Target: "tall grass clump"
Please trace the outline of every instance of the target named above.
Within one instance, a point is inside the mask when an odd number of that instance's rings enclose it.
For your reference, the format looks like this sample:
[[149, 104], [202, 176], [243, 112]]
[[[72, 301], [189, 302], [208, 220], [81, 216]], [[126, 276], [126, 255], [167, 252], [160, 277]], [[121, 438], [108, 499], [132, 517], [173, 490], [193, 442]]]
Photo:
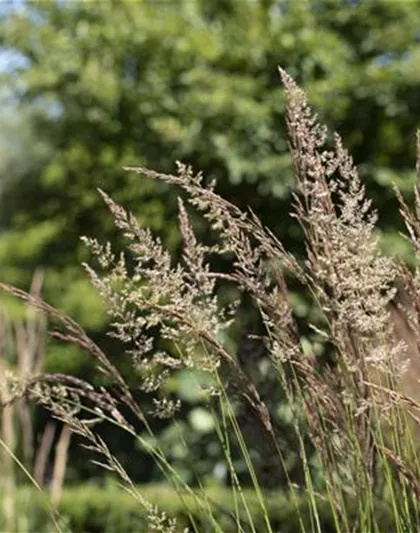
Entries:
[[[153, 418], [172, 419], [183, 406], [166, 384], [183, 368], [208, 375], [202, 394], [214, 422], [227, 467], [235, 511], [230, 513], [231, 532], [257, 531], [236, 465], [237, 454], [241, 455], [268, 532], [274, 532], [266, 496], [258, 467], [258, 456], [272, 454], [272, 476], [282, 478], [296, 507], [300, 531], [323, 532], [321, 509], [330, 508], [336, 532], [381, 532], [380, 509], [389, 504], [392, 529], [398, 532], [420, 531], [420, 468], [416, 438], [420, 423], [420, 405], [400, 387], [413, 355], [397, 333], [391, 310], [398, 309], [418, 344], [420, 340], [420, 274], [381, 253], [375, 231], [377, 218], [356, 168], [339, 135], [330, 136], [308, 104], [306, 95], [286, 72], [280, 71], [287, 99], [287, 120], [296, 184], [292, 214], [305, 242], [305, 258], [294, 257], [251, 211], [244, 212], [215, 193], [215, 185], [180, 162], [175, 176], [140, 168], [126, 169], [179, 189], [179, 227], [184, 241], [180, 261], [175, 263], [159, 239], [101, 190], [102, 195], [127, 243], [122, 254], [92, 238], [84, 238], [97, 263], [85, 269], [105, 301], [111, 321], [110, 335], [122, 342], [133, 369], [131, 383], [76, 322], [34, 296], [2, 284], [2, 288], [40, 308], [57, 326], [52, 332], [55, 337], [79, 345], [92, 355], [106, 379], [104, 387], [96, 388], [80, 379], [64, 375], [41, 375], [7, 385], [13, 399], [28, 395], [43, 405], [86, 441], [86, 447], [100, 456], [103, 466], [117, 474], [125, 487], [147, 511], [150, 531], [205, 531], [197, 515], [190, 512], [188, 524], [178, 524], [139, 493], [130, 476], [95, 428], [104, 421], [130, 434], [154, 460], [182, 498], [192, 498], [213, 532], [222, 532], [214, 501], [209, 497], [199, 476], [194, 486], [188, 485], [160, 448], [158, 441], [143, 437], [154, 434]], [[262, 333], [257, 338], [265, 364], [253, 357], [251, 368], [234, 353], [226, 340], [238, 317], [238, 301], [246, 297], [258, 315]], [[292, 473], [276, 404], [261, 383], [270, 379], [289, 411], [298, 466]], [[314, 342], [301, 342], [302, 324], [296, 320], [289, 289], [290, 283], [303, 289], [315, 310], [313, 322], [302, 326], [313, 333]], [[400, 196], [401, 210], [415, 252], [420, 259], [420, 191], [417, 187], [414, 213]], [[211, 236], [204, 242], [197, 241], [190, 214], [204, 218]], [[309, 510], [302, 515], [298, 502], [303, 493], [309, 500]], [[396, 286], [409, 297], [409, 305], [400, 306]], [[245, 425], [251, 426], [252, 440]], [[247, 415], [239, 417], [240, 407]]]

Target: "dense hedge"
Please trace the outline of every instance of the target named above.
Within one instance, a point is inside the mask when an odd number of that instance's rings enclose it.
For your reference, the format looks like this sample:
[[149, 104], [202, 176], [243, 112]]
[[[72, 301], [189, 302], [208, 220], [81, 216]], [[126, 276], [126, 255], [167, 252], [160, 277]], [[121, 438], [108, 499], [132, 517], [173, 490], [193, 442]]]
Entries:
[[[64, 531], [75, 533], [147, 533], [146, 517], [144, 511], [129, 494], [115, 485], [99, 486], [85, 484], [64, 490], [59, 512]], [[189, 514], [194, 517], [197, 529], [201, 533], [212, 533], [214, 529], [206, 513], [199, 509], [190, 496], [183, 497], [183, 503], [174, 491], [165, 486], [145, 486], [140, 489], [148, 500], [156, 504], [170, 516], [177, 517], [179, 525], [184, 527], [190, 524]], [[296, 533], [301, 531], [299, 524], [299, 514], [308, 531], [312, 531], [309, 507], [309, 499], [303, 495], [298, 498], [297, 507], [288, 495], [279, 493], [267, 495], [267, 506], [273, 531], [280, 533]], [[48, 517], [48, 507], [41, 495], [28, 488], [22, 488], [19, 492], [19, 520], [16, 530], [20, 533], [27, 531], [48, 532], [57, 531]], [[224, 533], [233, 533], [238, 531], [231, 514], [234, 510], [234, 504], [230, 490], [212, 489], [205, 492], [213, 505], [214, 515]], [[255, 492], [244, 491], [256, 532], [263, 532], [267, 530]], [[379, 531], [395, 531], [390, 506], [382, 503], [377, 506], [375, 515], [380, 527]], [[326, 533], [335, 532], [334, 521], [328, 504], [324, 501], [320, 500], [318, 505], [322, 532]], [[247, 525], [246, 513], [242, 510], [242, 525], [245, 532], [252, 530]], [[357, 526], [355, 531], [363, 532]]]

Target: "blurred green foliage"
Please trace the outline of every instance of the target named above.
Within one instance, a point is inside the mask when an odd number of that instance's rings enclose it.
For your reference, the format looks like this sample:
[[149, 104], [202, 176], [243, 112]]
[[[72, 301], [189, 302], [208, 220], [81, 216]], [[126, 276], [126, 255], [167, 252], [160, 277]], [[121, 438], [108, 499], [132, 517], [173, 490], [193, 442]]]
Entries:
[[9, 96], [9, 112], [2, 120], [7, 132], [14, 131], [14, 148], [2, 166], [0, 259], [3, 279], [27, 286], [34, 267], [43, 264], [47, 271], [45, 292], [49, 300], [79, 317], [86, 326], [96, 330], [105, 319], [95, 305], [92, 312], [93, 295], [84, 283], [79, 263], [87, 257], [78, 237], [83, 234], [112, 236], [112, 222], [94, 188], [102, 187], [138, 215], [141, 221], [163, 235], [172, 248], [178, 240], [173, 226], [174, 192], [121, 172], [124, 164], [141, 164], [170, 172], [178, 158], [218, 178], [220, 191], [241, 205], [250, 205], [289, 243], [291, 250], [298, 247], [299, 232], [288, 217], [292, 177], [284, 124], [284, 101], [276, 67], [280, 64], [296, 77], [328, 124], [340, 131], [362, 170], [376, 205], [381, 208], [386, 245], [394, 241], [396, 225], [390, 207], [393, 202], [390, 186], [393, 181], [406, 190], [413, 184], [414, 137], [419, 115], [420, 46], [419, 41], [420, 5], [410, 2], [341, 2], [330, 0], [292, 2], [283, 0], [250, 1], [220, 0], [209, 3], [203, 0], [138, 2], [128, 0], [96, 2], [75, 1], [67, 2], [28, 2], [15, 9], [3, 10], [0, 26], [2, 52], [9, 60], [1, 78], [4, 94]]
[[[131, 533], [146, 531], [147, 519], [145, 511], [133, 497], [114, 485], [97, 486], [85, 484], [64, 490], [61, 503], [58, 508], [64, 531], [69, 530], [75, 533]], [[174, 490], [167, 486], [155, 484], [138, 487], [139, 492], [151, 503], [157, 505], [171, 517], [175, 517], [180, 527], [190, 524], [189, 515], [193, 517], [200, 533], [213, 532], [214, 527], [208, 514], [201, 509], [190, 495], [182, 494], [182, 499]], [[309, 497], [303, 494], [297, 495], [294, 502], [289, 495], [280, 493], [266, 493], [266, 503], [273, 530], [285, 533], [294, 533], [301, 530], [300, 518], [306, 530], [311, 532], [310, 505]], [[55, 529], [49, 521], [46, 505], [39, 494], [28, 488], [20, 488], [19, 493], [21, 531], [51, 531]], [[235, 522], [235, 505], [230, 489], [212, 488], [205, 491], [215, 519], [224, 533], [232, 533], [239, 530]], [[239, 514], [244, 531], [266, 531], [264, 516], [255, 493], [245, 489], [243, 493], [250, 511], [254, 529], [249, 524], [249, 519], [241, 505]], [[395, 531], [391, 506], [385, 502], [375, 501], [377, 523], [381, 531]], [[337, 531], [327, 500], [319, 498], [317, 502], [321, 529], [325, 533], [332, 533]], [[355, 522], [357, 502], [349, 502], [349, 518], [356, 531], [362, 533]]]
[[[180, 238], [175, 228], [176, 204], [175, 191], [121, 171], [122, 165], [144, 165], [163, 171], [174, 171], [174, 160], [181, 160], [218, 179], [218, 191], [241, 207], [249, 206], [278, 234], [292, 252], [302, 252], [302, 239], [299, 229], [289, 216], [293, 175], [287, 147], [283, 94], [276, 68], [280, 64], [300, 83], [326, 123], [340, 132], [359, 166], [375, 206], [379, 209], [384, 249], [408, 257], [404, 241], [397, 236], [400, 224], [391, 185], [394, 181], [404, 192], [410, 191], [414, 181], [415, 146], [414, 137], [420, 114], [420, 5], [416, 2], [313, 0], [169, 0], [155, 1], [109, 0], [100, 2], [76, 1], [27, 2], [0, 10], [1, 81], [0, 94], [5, 112], [1, 118], [0, 153], [0, 251], [1, 279], [28, 289], [33, 270], [40, 265], [45, 271], [44, 298], [77, 319], [97, 338], [107, 325], [105, 312], [79, 264], [88, 258], [79, 236], [83, 235], [115, 238], [112, 220], [95, 189], [99, 186], [137, 215], [140, 221], [158, 233], [176, 253]], [[52, 343], [46, 362], [47, 370], [87, 374], [86, 362], [71, 350], [65, 352]], [[207, 435], [202, 411], [192, 411], [187, 423], [198, 431], [192, 436], [190, 460], [201, 461], [199, 449]], [[178, 435], [172, 426], [162, 442], [172, 449]], [[296, 295], [299, 316], [304, 320], [309, 307]], [[180, 380], [180, 391], [192, 391]]]

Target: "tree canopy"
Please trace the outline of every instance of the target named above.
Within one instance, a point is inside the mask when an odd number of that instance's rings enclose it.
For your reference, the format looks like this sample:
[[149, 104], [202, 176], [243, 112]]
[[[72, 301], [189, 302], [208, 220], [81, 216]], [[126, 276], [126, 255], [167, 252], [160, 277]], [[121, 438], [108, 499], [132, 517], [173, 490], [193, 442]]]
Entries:
[[[378, 206], [387, 211], [392, 180], [404, 188], [412, 185], [415, 131], [419, 112], [418, 94], [420, 49], [419, 32], [420, 6], [404, 2], [277, 1], [191, 0], [180, 2], [117, 1], [95, 2], [75, 1], [67, 2], [32, 2], [3, 11], [0, 23], [2, 53], [10, 59], [2, 74], [2, 85], [13, 98], [15, 121], [25, 120], [25, 132], [17, 143], [20, 158], [11, 158], [2, 175], [0, 258], [4, 277], [17, 284], [26, 284], [36, 265], [45, 265], [47, 295], [69, 310], [80, 314], [87, 324], [98, 328], [94, 313], [82, 310], [93, 301], [86, 297], [87, 286], [78, 266], [84, 255], [79, 235], [111, 232], [110, 222], [95, 187], [102, 187], [175, 245], [177, 236], [173, 233], [174, 199], [166, 190], [156, 190], [156, 185], [121, 172], [124, 164], [145, 164], [164, 171], [172, 170], [176, 159], [217, 178], [221, 192], [243, 205], [251, 205], [291, 246], [299, 235], [287, 216], [286, 205], [293, 180], [286, 148], [282, 92], [276, 68], [279, 64], [297, 78], [328, 123], [339, 130], [356, 159]], [[395, 229], [392, 218], [382, 221], [390, 239]], [[31, 132], [33, 147], [24, 139]]]
[[[296, 78], [328, 125], [339, 131], [358, 164], [375, 206], [383, 213], [396, 213], [392, 183], [409, 192], [414, 180], [415, 132], [420, 114], [420, 4], [415, 2], [312, 0], [257, 0], [105, 1], [28, 1], [0, 10], [1, 96], [5, 112], [1, 118], [0, 257], [1, 279], [27, 288], [36, 266], [45, 269], [44, 298], [75, 317], [95, 334], [104, 329], [104, 311], [79, 264], [87, 257], [80, 235], [113, 237], [112, 220], [95, 188], [101, 187], [162, 237], [171, 249], [177, 248], [179, 237], [175, 230], [176, 203], [172, 189], [122, 171], [124, 165], [148, 166], [164, 172], [173, 171], [178, 159], [217, 179], [218, 190], [241, 207], [250, 206], [293, 251], [301, 247], [301, 234], [288, 214], [294, 175], [287, 149], [283, 91], [276, 68], [280, 65]], [[405, 255], [403, 241], [397, 239], [398, 223], [391, 215], [380, 220], [385, 249]], [[85, 371], [82, 360], [73, 353], [65, 359], [66, 371]], [[51, 352], [49, 365], [60, 364]]]

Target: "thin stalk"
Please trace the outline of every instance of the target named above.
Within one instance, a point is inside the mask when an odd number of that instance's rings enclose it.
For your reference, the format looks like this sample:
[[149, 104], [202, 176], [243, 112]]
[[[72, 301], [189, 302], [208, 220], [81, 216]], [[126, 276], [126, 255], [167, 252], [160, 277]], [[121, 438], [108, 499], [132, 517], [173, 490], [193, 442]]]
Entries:
[[59, 516], [57, 511], [51, 504], [50, 500], [42, 488], [28, 470], [25, 466], [13, 452], [4, 442], [0, 437], [0, 445], [7, 454], [11, 457], [26, 476], [36, 488], [44, 497], [46, 503], [50, 510], [49, 511], [50, 516], [56, 528], [60, 533], [64, 533], [64, 531], [61, 527], [55, 515]]

